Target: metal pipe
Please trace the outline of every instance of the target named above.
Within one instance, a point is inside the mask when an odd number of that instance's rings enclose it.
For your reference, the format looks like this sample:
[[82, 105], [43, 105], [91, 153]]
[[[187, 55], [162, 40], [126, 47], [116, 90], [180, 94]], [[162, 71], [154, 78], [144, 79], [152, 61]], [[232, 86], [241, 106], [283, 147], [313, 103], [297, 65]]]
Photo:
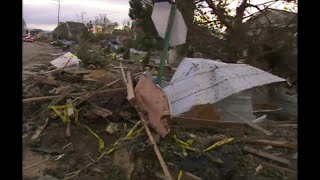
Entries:
[[168, 53], [169, 43], [171, 35], [173, 24], [174, 19], [176, 14], [176, 4], [174, 3], [175, 1], [173, 0], [173, 5], [171, 7], [170, 14], [167, 27], [166, 30], [164, 42], [164, 46], [162, 51], [160, 63], [159, 68], [159, 74], [157, 78], [156, 83], [159, 85], [161, 85], [162, 78], [164, 69], [165, 61], [168, 57]]

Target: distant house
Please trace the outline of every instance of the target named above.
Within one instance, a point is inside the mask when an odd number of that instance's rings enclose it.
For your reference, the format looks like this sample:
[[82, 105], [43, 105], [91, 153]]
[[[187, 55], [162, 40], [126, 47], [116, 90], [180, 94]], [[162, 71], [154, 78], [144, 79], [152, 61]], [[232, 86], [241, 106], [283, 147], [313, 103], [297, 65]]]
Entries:
[[39, 34], [40, 33], [44, 31], [41, 29], [33, 29], [31, 30], [30, 31], [30, 35], [33, 36], [38, 36]]
[[116, 37], [116, 40], [118, 44], [123, 45], [129, 41], [130, 40], [130, 36], [129, 32], [125, 30], [115, 29], [112, 32], [112, 36]]
[[57, 37], [59, 39], [64, 39], [69, 40], [80, 41], [81, 39], [82, 34], [86, 28], [87, 27], [83, 24], [85, 23], [72, 22], [68, 22], [68, 21], [64, 23], [60, 23], [58, 27], [54, 29], [54, 32], [53, 32], [56, 38]]

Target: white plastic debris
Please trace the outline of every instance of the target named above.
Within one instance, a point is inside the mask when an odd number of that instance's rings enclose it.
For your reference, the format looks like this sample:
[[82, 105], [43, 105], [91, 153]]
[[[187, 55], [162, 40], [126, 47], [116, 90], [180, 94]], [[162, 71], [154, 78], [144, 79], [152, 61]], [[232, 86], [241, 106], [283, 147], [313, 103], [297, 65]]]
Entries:
[[68, 52], [52, 61], [50, 63], [54, 66], [58, 68], [70, 67], [74, 66], [78, 66], [81, 60], [77, 58], [78, 57], [73, 54], [69, 52]]
[[132, 53], [141, 55], [145, 55], [148, 53], [144, 51], [139, 51], [133, 48], [130, 48], [130, 53]]
[[170, 82], [170, 84], [163, 88], [165, 93], [169, 99], [171, 106], [173, 116], [177, 116], [191, 109], [193, 106], [202, 104], [215, 103], [238, 92], [258, 86], [272, 83], [285, 81], [286, 80], [259, 69], [246, 64], [229, 64], [208, 59], [196, 58], [185, 58], [180, 64], [177, 69]]

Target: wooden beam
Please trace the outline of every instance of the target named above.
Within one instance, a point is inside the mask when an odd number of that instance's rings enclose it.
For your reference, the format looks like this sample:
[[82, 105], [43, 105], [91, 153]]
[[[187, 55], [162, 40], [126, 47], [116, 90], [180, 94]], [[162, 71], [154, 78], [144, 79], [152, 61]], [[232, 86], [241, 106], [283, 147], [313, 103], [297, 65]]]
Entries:
[[273, 133], [259, 126], [258, 125], [251, 122], [245, 118], [240, 116], [240, 115], [237, 114], [230, 111], [226, 111], [230, 114], [236, 116], [234, 117], [238, 117], [238, 118], [249, 126], [269, 136], [273, 135]]
[[271, 160], [275, 161], [282, 164], [286, 165], [290, 167], [292, 167], [292, 163], [287, 159], [280, 157], [275, 156], [271, 154], [257, 150], [253, 148], [246, 146], [242, 149], [245, 151], [258, 156]]
[[129, 101], [133, 101], [135, 98], [134, 89], [132, 80], [131, 73], [130, 71], [127, 71], [127, 80], [126, 78], [127, 84], [127, 98]]
[[[47, 96], [39, 97], [29, 98], [23, 99], [23, 103], [28, 102], [30, 102], [41, 101], [54, 99], [65, 96], [66, 95], [56, 95], [52, 96]], [[90, 91], [78, 93], [73, 93], [69, 95], [71, 96], [76, 96], [85, 95], [91, 93], [103, 93], [117, 91], [125, 90], [127, 88], [117, 88], [115, 89], [110, 89], [98, 91]]]
[[293, 149], [297, 149], [297, 144], [293, 143], [286, 142], [280, 141], [268, 140], [263, 139], [259, 140], [245, 140], [242, 142], [256, 144], [269, 145], [273, 146], [282, 147]]

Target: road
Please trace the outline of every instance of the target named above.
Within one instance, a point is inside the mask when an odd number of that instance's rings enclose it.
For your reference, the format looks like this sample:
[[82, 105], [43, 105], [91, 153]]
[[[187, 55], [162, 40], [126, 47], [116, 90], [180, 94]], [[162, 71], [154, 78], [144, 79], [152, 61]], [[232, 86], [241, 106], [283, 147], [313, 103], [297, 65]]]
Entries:
[[57, 53], [61, 52], [61, 50], [52, 46], [51, 45], [47, 43], [43, 43], [33, 42], [34, 43], [27, 42], [23, 42], [23, 65], [31, 64], [36, 63], [42, 63], [40, 62], [46, 63], [51, 61], [52, 60], [53, 60], [51, 56], [49, 54], [53, 53]]

